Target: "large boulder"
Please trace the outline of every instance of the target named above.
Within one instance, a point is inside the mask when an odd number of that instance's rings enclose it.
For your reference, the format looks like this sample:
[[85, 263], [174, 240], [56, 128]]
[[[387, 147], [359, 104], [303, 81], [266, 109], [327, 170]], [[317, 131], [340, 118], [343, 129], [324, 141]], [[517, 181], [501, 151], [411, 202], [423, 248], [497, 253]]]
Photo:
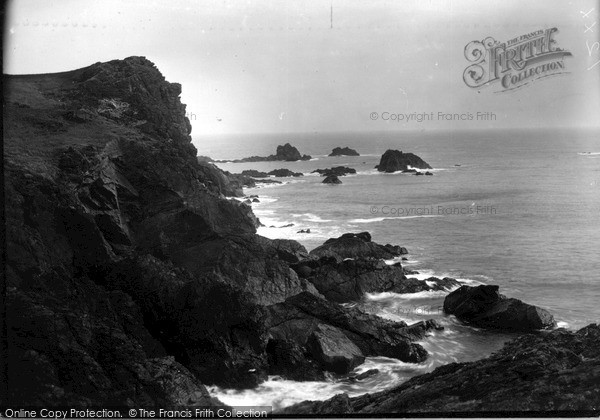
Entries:
[[360, 349], [350, 340], [346, 337], [342, 331], [335, 327], [325, 324], [318, 324], [315, 330], [309, 337], [307, 344], [308, 349], [315, 360], [326, 370], [341, 374], [349, 372], [357, 366], [363, 363], [365, 359]]
[[484, 359], [466, 363], [452, 363], [439, 367], [432, 372], [417, 376], [389, 390], [352, 398], [343, 393], [325, 401], [307, 401], [284, 409], [282, 414], [292, 414], [296, 416], [332, 413], [362, 416], [394, 415], [401, 416], [426, 416], [432, 413], [452, 413], [456, 415], [480, 415], [484, 412], [500, 415], [557, 415], [596, 417], [600, 407], [600, 390], [598, 384], [600, 373], [600, 325], [592, 324], [577, 331], [569, 331], [562, 329], [536, 334], [523, 335], [509, 342], [499, 351]]
[[388, 173], [407, 170], [409, 166], [420, 169], [432, 169], [431, 166], [418, 156], [411, 153], [404, 153], [401, 151], [389, 149], [382, 156], [379, 164], [375, 168], [380, 172], [388, 172]]
[[525, 331], [553, 328], [556, 324], [553, 317], [548, 311], [533, 305], [527, 304], [517, 299], [505, 297], [498, 292], [500, 286], [490, 285], [482, 285], [477, 287], [463, 286], [448, 295], [444, 302], [444, 311], [448, 314], [453, 314], [460, 320], [471, 325], [484, 328]]

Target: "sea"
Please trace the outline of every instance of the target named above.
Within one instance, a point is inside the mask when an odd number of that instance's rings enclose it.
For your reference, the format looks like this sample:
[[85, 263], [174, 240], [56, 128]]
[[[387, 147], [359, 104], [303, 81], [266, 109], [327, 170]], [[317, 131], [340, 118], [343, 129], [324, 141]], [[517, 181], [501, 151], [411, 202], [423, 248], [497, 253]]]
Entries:
[[[248, 168], [263, 171], [284, 168], [305, 174], [296, 178], [275, 178], [283, 183], [244, 190], [246, 195], [258, 195], [259, 202], [251, 205], [263, 225], [257, 232], [265, 237], [295, 239], [310, 251], [327, 240], [347, 232], [370, 232], [374, 242], [404, 246], [409, 252], [403, 266], [420, 273], [413, 276], [424, 280], [430, 276], [455, 278], [468, 285], [491, 284], [500, 285], [500, 293], [545, 308], [553, 314], [559, 327], [575, 330], [600, 320], [600, 132], [591, 130], [530, 128], [485, 130], [259, 134], [200, 136], [193, 138], [199, 153], [217, 159], [233, 159], [274, 154], [277, 146], [288, 142], [313, 158], [307, 162], [216, 163], [221, 168], [236, 174]], [[429, 351], [430, 358], [422, 364], [410, 364], [383, 357], [369, 357], [353, 374], [377, 368], [378, 373], [358, 382], [334, 375], [322, 382], [295, 382], [273, 376], [256, 388], [242, 391], [211, 386], [208, 390], [225, 403], [236, 406], [269, 405], [276, 410], [304, 400], [323, 400], [343, 392], [353, 396], [384, 390], [447, 363], [471, 361], [487, 357], [517, 335], [483, 330], [463, 325], [441, 310], [447, 291], [410, 294], [378, 293], [365, 295], [362, 301], [347, 304], [388, 319], [412, 322], [434, 318], [445, 327], [419, 342]], [[433, 176], [417, 176], [405, 173], [380, 174], [375, 168], [386, 149], [395, 149], [416, 154], [431, 165]], [[357, 174], [341, 177], [341, 185], [323, 185], [321, 176], [311, 171], [344, 165], [356, 169]], [[328, 157], [333, 147], [353, 147], [361, 156]], [[311, 233], [298, 233], [309, 228]]]

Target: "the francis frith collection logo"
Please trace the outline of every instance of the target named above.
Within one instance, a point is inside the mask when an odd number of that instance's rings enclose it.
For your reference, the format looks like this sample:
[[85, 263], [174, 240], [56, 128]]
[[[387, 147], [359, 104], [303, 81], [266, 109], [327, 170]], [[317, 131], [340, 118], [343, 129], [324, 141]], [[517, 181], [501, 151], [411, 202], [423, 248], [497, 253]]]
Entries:
[[471, 64], [464, 70], [463, 77], [465, 83], [472, 88], [478, 88], [498, 83], [501, 87], [500, 91], [508, 91], [522, 87], [536, 80], [560, 74], [567, 73], [564, 58], [572, 55], [569, 51], [559, 48], [555, 39], [558, 29], [554, 27], [547, 29], [542, 29], [519, 36], [502, 43], [491, 37], [487, 37], [481, 41], [473, 41], [466, 45], [464, 52], [465, 57]]

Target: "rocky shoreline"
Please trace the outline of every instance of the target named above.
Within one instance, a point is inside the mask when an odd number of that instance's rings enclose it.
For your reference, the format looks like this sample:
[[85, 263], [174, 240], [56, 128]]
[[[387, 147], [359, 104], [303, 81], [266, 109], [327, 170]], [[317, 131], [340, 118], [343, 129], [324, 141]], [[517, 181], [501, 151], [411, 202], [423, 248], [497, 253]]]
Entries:
[[353, 398], [340, 394], [326, 401], [304, 402], [285, 408], [281, 414], [307, 415], [348, 415], [361, 416], [396, 415], [435, 416], [441, 413], [470, 416], [542, 416], [552, 413], [557, 416], [572, 416], [597, 417], [600, 409], [600, 388], [598, 380], [600, 376], [600, 325], [592, 324], [575, 332], [560, 329], [543, 333], [523, 335], [509, 342], [499, 351], [484, 359], [467, 363], [453, 363], [439, 367], [432, 372], [415, 377], [390, 390]]
[[[255, 234], [259, 222], [249, 205], [226, 197], [243, 196], [243, 187], [255, 185], [256, 179], [248, 174], [227, 174], [205, 159], [198, 159], [190, 137], [191, 127], [179, 98], [182, 86], [167, 82], [155, 66], [143, 57], [130, 57], [59, 74], [5, 76], [5, 156], [7, 265], [8, 394], [3, 403], [31, 406], [203, 407], [223, 404], [208, 394], [205, 384], [240, 389], [254, 387], [272, 374], [298, 381], [323, 380], [328, 372], [346, 376], [368, 356], [385, 356], [411, 363], [422, 363], [429, 354], [418, 341], [441, 326], [432, 319], [411, 325], [389, 321], [343, 305], [372, 292], [414, 293], [430, 290], [454, 290], [461, 283], [451, 278], [422, 280], [412, 279], [399, 261], [391, 265], [383, 261], [400, 258], [409, 251], [400, 245], [374, 243], [367, 232], [344, 234], [309, 252], [297, 241], [265, 238]], [[505, 347], [505, 358], [480, 360], [492, 366], [511, 366], [505, 359], [517, 355], [516, 347], [530, 345], [535, 349], [556, 348], [558, 364], [531, 368], [519, 377], [525, 390], [558, 373], [574, 380], [552, 382], [543, 397], [552, 402], [556, 392], [587, 392], [574, 407], [597, 408], [598, 388], [575, 380], [583, 368], [587, 378], [598, 370], [597, 326], [574, 333], [560, 330], [523, 337]], [[448, 310], [464, 321], [485, 328], [521, 329], [523, 318], [531, 322], [529, 330], [554, 326], [544, 310], [499, 295], [496, 290], [484, 289], [484, 303], [461, 286], [449, 301]], [[413, 410], [394, 391], [351, 399], [341, 396], [329, 402], [306, 403], [286, 409], [286, 413], [357, 413], [366, 410]], [[431, 405], [432, 410], [454, 411], [453, 394], [434, 378], [452, 374], [455, 381], [472, 380], [470, 371], [446, 366], [401, 385], [401, 390], [431, 382], [420, 391], [434, 393], [448, 404]], [[288, 143], [264, 160], [307, 159]], [[492, 400], [483, 409], [504, 409], [510, 391], [496, 384], [502, 398], [495, 407]], [[427, 165], [404, 153], [399, 167]], [[466, 410], [480, 406], [455, 405]], [[382, 172], [392, 168], [380, 163]]]

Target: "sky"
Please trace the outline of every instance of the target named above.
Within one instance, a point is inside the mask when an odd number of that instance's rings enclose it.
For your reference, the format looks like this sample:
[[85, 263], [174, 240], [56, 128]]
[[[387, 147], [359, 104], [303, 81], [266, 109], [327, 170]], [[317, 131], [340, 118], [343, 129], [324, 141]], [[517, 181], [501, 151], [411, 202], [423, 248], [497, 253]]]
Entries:
[[[193, 128], [192, 136], [222, 134], [360, 131], [564, 127], [600, 127], [600, 2], [596, 0], [451, 0], [409, 1], [315, 0], [303, 1], [153, 0], [18, 0], [8, 3], [4, 40], [4, 72], [11, 74], [45, 73], [71, 70], [98, 62], [138, 55], [152, 60], [169, 81], [183, 84], [182, 96]], [[499, 82], [473, 89], [463, 82], [463, 72], [471, 64], [465, 57], [465, 45], [491, 37], [501, 42], [553, 26], [559, 30], [554, 36], [557, 46], [573, 54], [563, 58], [564, 74], [539, 79], [518, 89], [503, 91]], [[430, 119], [417, 122], [416, 116], [428, 114]]]

